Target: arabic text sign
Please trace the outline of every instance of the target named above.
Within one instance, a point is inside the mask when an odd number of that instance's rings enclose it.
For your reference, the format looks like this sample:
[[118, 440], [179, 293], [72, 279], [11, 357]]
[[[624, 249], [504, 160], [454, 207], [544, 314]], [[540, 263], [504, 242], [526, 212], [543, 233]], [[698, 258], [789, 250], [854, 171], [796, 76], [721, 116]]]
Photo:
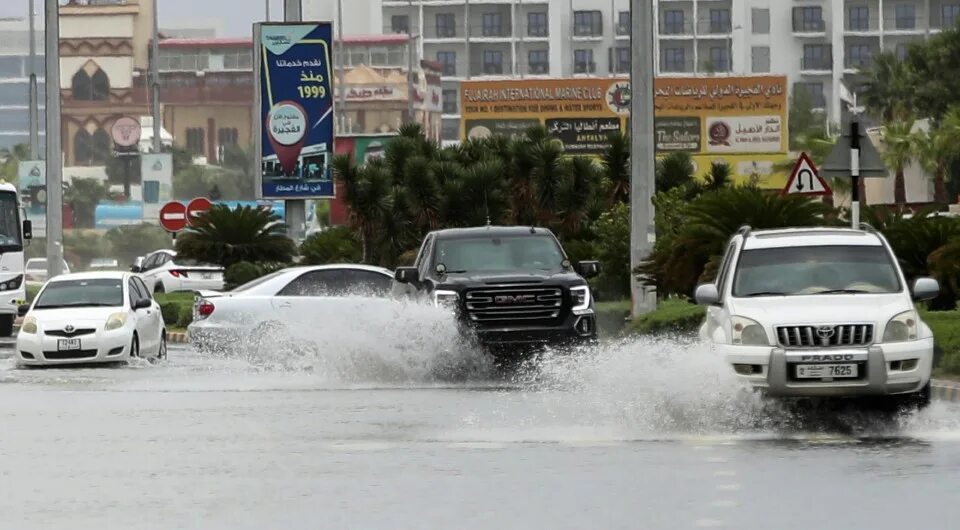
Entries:
[[575, 155], [598, 154], [602, 153], [608, 144], [608, 138], [610, 134], [620, 131], [620, 122], [619, 118], [603, 117], [599, 118], [562, 118], [545, 120], [545, 124], [550, 134], [563, 142], [567, 153]]
[[697, 117], [663, 117], [655, 119], [655, 142], [656, 150], [660, 152], [677, 151], [700, 152], [702, 138], [701, 133], [701, 120]]
[[707, 139], [706, 150], [710, 153], [742, 153], [775, 152], [779, 149], [784, 139], [781, 116], [746, 116], [744, 117], [711, 117], [706, 120]]
[[295, 199], [328, 198], [335, 195], [330, 166], [334, 136], [334, 125], [331, 53], [332, 28], [330, 23], [318, 22], [257, 24], [254, 52], [257, 69], [257, 93], [259, 105], [259, 149], [261, 173], [260, 197], [278, 199], [284, 198]]

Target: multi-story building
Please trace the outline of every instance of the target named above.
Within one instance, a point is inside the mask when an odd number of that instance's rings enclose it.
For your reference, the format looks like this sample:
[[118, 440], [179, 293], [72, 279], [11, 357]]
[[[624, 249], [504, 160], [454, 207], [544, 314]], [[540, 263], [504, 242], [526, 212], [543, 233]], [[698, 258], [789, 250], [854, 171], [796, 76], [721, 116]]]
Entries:
[[[824, 109], [832, 121], [839, 121], [845, 84], [852, 92], [858, 82], [857, 71], [869, 67], [875, 54], [886, 50], [903, 56], [910, 43], [920, 41], [960, 21], [960, 0], [653, 0], [656, 20], [653, 55], [657, 76], [687, 76], [771, 74], [787, 75], [794, 89], [806, 90], [815, 104]], [[480, 78], [559, 77], [628, 75], [632, 53], [644, 52], [630, 47], [630, 0], [342, 0], [344, 24], [356, 33], [406, 33], [416, 36], [421, 57], [441, 63], [443, 70], [444, 138], [455, 138], [459, 133], [458, 83], [463, 80]], [[304, 13], [336, 20], [336, 3], [330, 0], [304, 0]]]
[[[29, 33], [26, 19], [21, 21], [5, 21], [0, 24], [0, 149], [11, 149], [18, 144], [29, 144], [29, 82], [31, 71], [29, 51]], [[39, 108], [38, 121], [40, 148], [43, 148], [45, 136], [44, 117], [45, 103], [43, 40], [43, 31], [36, 31], [37, 55], [32, 69], [37, 74]]]

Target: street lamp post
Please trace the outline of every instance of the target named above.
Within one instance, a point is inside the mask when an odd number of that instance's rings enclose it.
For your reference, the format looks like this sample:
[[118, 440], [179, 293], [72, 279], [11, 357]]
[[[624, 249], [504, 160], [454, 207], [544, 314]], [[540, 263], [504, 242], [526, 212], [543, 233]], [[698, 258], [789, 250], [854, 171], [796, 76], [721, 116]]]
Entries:
[[39, 141], [39, 104], [38, 87], [36, 71], [36, 46], [35, 23], [35, 0], [30, 0], [29, 5], [29, 58], [30, 64], [29, 93], [30, 149], [30, 153], [31, 159], [35, 160], [40, 156]]
[[62, 239], [63, 234], [62, 215], [63, 204], [61, 131], [60, 116], [61, 112], [60, 95], [59, 10], [59, 0], [45, 0], [45, 56], [46, 108], [45, 122], [46, 138], [46, 180], [47, 206], [46, 211], [47, 269], [49, 279], [62, 273], [63, 254]]

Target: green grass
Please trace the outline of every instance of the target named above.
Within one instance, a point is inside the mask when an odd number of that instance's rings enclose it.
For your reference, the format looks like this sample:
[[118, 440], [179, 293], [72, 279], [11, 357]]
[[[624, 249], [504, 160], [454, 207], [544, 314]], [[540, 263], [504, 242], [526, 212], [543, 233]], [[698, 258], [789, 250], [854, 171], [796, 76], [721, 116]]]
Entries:
[[165, 323], [171, 331], [184, 329], [192, 319], [194, 296], [193, 292], [175, 292], [173, 293], [157, 293], [155, 296], [156, 301], [160, 304]]
[[945, 376], [955, 378], [960, 377], [960, 311], [954, 311], [932, 312], [921, 310], [921, 317], [930, 327], [933, 331], [937, 353], [936, 358], [936, 375], [941, 377]]
[[40, 284], [29, 284], [29, 282], [26, 286], [26, 300], [28, 303], [33, 301], [33, 300], [38, 293], [42, 285]]
[[187, 291], [182, 292], [166, 293], [156, 293], [155, 298], [161, 305], [165, 303], [188, 303], [192, 305], [194, 300], [194, 293]]
[[695, 333], [702, 322], [705, 314], [705, 308], [680, 299], [659, 300], [656, 311], [639, 316], [631, 324], [631, 332], [643, 334], [678, 333]]

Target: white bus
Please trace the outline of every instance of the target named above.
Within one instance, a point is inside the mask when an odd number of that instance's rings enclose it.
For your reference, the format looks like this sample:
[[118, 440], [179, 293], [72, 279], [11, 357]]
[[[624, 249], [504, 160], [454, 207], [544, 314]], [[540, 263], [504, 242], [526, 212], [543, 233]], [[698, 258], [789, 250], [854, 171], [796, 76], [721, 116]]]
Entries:
[[18, 311], [18, 305], [26, 299], [24, 268], [24, 242], [32, 238], [32, 225], [30, 221], [23, 218], [18, 192], [14, 185], [7, 183], [0, 183], [0, 336], [7, 337], [12, 335], [14, 321]]

